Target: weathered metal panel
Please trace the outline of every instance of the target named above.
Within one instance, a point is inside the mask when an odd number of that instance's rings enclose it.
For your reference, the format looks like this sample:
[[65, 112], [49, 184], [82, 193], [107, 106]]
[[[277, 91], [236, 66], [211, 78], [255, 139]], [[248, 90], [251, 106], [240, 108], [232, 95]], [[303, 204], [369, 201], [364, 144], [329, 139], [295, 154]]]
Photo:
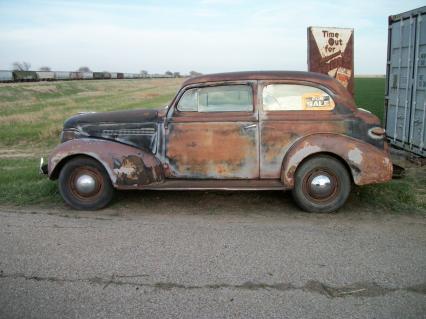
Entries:
[[389, 17], [388, 53], [385, 107], [387, 135], [393, 145], [422, 156], [426, 156], [425, 142], [426, 138], [426, 44], [426, 6], [411, 11]]
[[36, 81], [38, 80], [38, 76], [36, 72], [34, 71], [13, 71], [13, 75], [14, 81]]
[[58, 80], [69, 80], [70, 78], [70, 76], [71, 72], [65, 71], [56, 71], [54, 72], [55, 76], [55, 79]]
[[0, 82], [6, 82], [13, 81], [13, 75], [12, 71], [6, 71], [0, 70]]
[[45, 81], [54, 80], [55, 78], [54, 72], [50, 71], [36, 71], [37, 74], [40, 81]]
[[93, 79], [104, 79], [104, 72], [93, 72]]
[[391, 180], [393, 167], [388, 153], [375, 147], [372, 145], [347, 136], [335, 134], [313, 134], [303, 138], [293, 145], [286, 155], [283, 163], [282, 180], [286, 187], [292, 188], [294, 184], [294, 175], [299, 164], [306, 158], [317, 153], [330, 153], [336, 155], [347, 163], [351, 171], [355, 185], [361, 185], [385, 182]]
[[97, 160], [102, 164], [109, 175], [114, 186], [119, 189], [141, 188], [145, 185], [164, 181], [164, 177], [162, 165], [154, 155], [136, 148], [118, 143], [99, 139], [76, 139], [61, 144], [54, 149], [49, 157], [48, 166], [48, 174], [51, 179], [57, 178], [58, 168], [63, 161], [72, 156], [81, 155], [89, 156]]
[[74, 80], [78, 80], [83, 79], [83, 72], [80, 72], [76, 71], [74, 72], [70, 72], [70, 79]]
[[202, 122], [170, 123], [166, 135], [166, 156], [168, 160], [169, 168], [169, 177], [174, 178], [213, 179], [220, 178], [259, 178], [258, 133], [257, 122], [242, 121], [234, 122], [225, 121], [226, 115], [221, 122]]
[[93, 79], [93, 72], [82, 72], [82, 79]]
[[308, 71], [326, 74], [337, 79], [353, 96], [354, 92], [354, 29], [329, 27], [308, 27]]

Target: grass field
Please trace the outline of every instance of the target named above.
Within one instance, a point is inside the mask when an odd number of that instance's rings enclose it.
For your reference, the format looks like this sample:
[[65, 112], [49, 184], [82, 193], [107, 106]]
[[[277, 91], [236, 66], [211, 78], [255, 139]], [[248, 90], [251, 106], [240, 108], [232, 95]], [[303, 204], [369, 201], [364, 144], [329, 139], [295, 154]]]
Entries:
[[[57, 184], [36, 173], [40, 156], [46, 155], [57, 144], [63, 121], [70, 116], [82, 111], [106, 111], [124, 109], [158, 107], [164, 105], [174, 96], [182, 81], [181, 79], [163, 79], [155, 80], [78, 81], [33, 83], [0, 84], [0, 205], [36, 205], [52, 206], [63, 205], [57, 189]], [[351, 201], [386, 210], [422, 212], [426, 212], [426, 174], [420, 175], [416, 170], [408, 171], [407, 178], [382, 185], [375, 185], [356, 188], [352, 194]], [[356, 79], [356, 101], [359, 106], [370, 110], [383, 120], [384, 78]]]

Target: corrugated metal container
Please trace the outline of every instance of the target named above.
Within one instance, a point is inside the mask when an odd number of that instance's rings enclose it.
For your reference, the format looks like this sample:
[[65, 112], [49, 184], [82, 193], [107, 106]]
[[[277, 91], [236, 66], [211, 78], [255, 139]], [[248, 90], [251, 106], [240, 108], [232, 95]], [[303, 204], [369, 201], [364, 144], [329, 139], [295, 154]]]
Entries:
[[13, 75], [14, 81], [36, 81], [38, 80], [38, 76], [36, 72], [34, 71], [13, 71]]
[[83, 79], [83, 72], [80, 72], [76, 71], [74, 72], [70, 72], [70, 79], [74, 80], [78, 80]]
[[117, 79], [117, 73], [113, 72], [111, 74], [110, 72], [111, 78], [112, 79]]
[[69, 80], [70, 78], [70, 73], [72, 72], [64, 71], [56, 71], [54, 72], [55, 76], [55, 79], [58, 80]]
[[40, 81], [46, 81], [53, 80], [55, 79], [54, 72], [50, 71], [36, 71], [37, 74]]
[[387, 134], [391, 144], [421, 156], [426, 156], [425, 142], [426, 130], [426, 6], [414, 10], [389, 17], [387, 76], [385, 103], [385, 123]]
[[13, 75], [12, 71], [6, 71], [0, 70], [0, 82], [6, 82], [13, 81]]
[[93, 72], [82, 72], [82, 79], [93, 79]]
[[104, 72], [93, 72], [93, 79], [104, 79]]

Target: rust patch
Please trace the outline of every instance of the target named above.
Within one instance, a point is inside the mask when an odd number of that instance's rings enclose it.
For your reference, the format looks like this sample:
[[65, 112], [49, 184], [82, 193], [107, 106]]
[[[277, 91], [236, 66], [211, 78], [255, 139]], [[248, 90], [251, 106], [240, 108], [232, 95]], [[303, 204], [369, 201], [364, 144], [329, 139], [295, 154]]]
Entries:
[[387, 152], [379, 149], [369, 144], [346, 136], [334, 134], [315, 134], [306, 137], [292, 146], [285, 158], [283, 164], [283, 168], [281, 177], [284, 184], [291, 189], [294, 185], [294, 174], [299, 164], [307, 157], [314, 154], [323, 152], [335, 154], [347, 163], [351, 171], [355, 184], [360, 185], [379, 183], [389, 181], [392, 177], [392, 164]]
[[249, 131], [245, 131], [244, 127], [254, 124], [249, 122], [243, 123], [230, 123], [175, 123], [169, 126], [169, 133], [166, 140], [167, 154], [172, 176], [177, 177], [206, 178], [256, 178], [258, 174], [257, 131], [257, 127]]
[[261, 142], [260, 155], [261, 161], [260, 173], [262, 178], [279, 178], [281, 173], [283, 160], [286, 153], [293, 143], [297, 140], [305, 136], [320, 132], [321, 133], [344, 133], [346, 129], [343, 121], [300, 121], [294, 120], [296, 121], [264, 121], [261, 126]]
[[71, 156], [78, 155], [84, 155], [92, 157], [97, 160], [104, 166], [110, 177], [115, 188], [129, 188], [130, 184], [134, 188], [142, 188], [144, 185], [164, 181], [164, 175], [160, 161], [152, 154], [130, 146], [110, 141], [94, 139], [76, 139], [61, 144], [53, 151], [49, 157], [48, 168], [49, 177], [54, 179], [57, 174], [57, 168], [60, 163]]

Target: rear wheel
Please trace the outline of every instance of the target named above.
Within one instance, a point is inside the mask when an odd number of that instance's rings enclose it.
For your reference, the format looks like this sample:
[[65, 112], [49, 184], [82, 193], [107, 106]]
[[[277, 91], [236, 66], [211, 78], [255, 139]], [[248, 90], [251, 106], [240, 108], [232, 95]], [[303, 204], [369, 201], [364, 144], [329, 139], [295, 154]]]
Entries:
[[103, 166], [97, 161], [91, 158], [85, 157], [78, 157], [68, 161], [61, 170], [59, 177], [59, 190], [66, 203], [76, 209], [85, 210], [96, 210], [104, 207], [111, 201], [113, 194], [113, 187], [109, 177]]
[[295, 200], [299, 207], [308, 212], [321, 213], [329, 213], [337, 210], [344, 205], [350, 193], [351, 187], [351, 180], [347, 169], [340, 161], [331, 156], [321, 155], [309, 159], [298, 167], [295, 174], [295, 184], [292, 192]]

